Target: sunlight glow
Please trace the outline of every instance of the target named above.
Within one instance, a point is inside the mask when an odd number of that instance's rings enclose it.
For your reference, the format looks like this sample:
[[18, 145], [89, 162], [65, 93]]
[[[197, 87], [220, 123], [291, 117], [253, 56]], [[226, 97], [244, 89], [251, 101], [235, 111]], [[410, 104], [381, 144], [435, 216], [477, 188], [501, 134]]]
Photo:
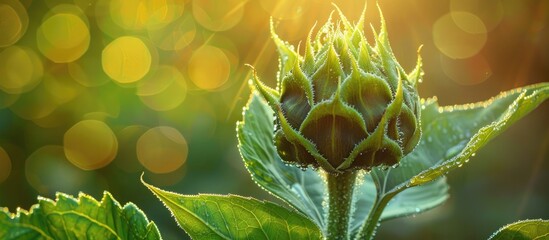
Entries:
[[116, 156], [118, 148], [118, 142], [110, 127], [103, 122], [95, 120], [83, 120], [72, 126], [64, 135], [64, 149], [65, 155], [70, 162], [81, 169], [86, 170], [93, 170], [101, 168], [109, 164]]

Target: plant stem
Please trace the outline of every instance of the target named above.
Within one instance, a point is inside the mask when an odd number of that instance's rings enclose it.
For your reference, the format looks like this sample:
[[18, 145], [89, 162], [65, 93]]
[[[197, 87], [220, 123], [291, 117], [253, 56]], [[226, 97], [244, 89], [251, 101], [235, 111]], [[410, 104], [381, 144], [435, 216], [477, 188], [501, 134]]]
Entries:
[[352, 171], [346, 172], [337, 175], [333, 174], [327, 174], [329, 205], [328, 219], [327, 238], [329, 240], [349, 239], [348, 235], [350, 215], [350, 211], [352, 203], [352, 198], [355, 182], [357, 175], [357, 171]]
[[369, 240], [373, 238], [375, 234], [382, 213], [384, 209], [388, 203], [397, 193], [393, 193], [391, 194], [383, 195], [381, 198], [376, 196], [376, 199], [369, 214], [367, 219], [361, 227], [355, 239], [365, 239]]

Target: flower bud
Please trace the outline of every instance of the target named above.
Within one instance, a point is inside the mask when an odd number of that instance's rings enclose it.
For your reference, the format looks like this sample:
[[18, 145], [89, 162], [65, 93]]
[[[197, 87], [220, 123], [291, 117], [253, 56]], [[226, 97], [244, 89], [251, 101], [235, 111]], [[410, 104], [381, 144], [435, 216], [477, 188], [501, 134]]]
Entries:
[[315, 168], [319, 167], [330, 173], [338, 173], [360, 169], [368, 170], [379, 165], [389, 166], [397, 164], [401, 158], [413, 150], [420, 138], [420, 105], [416, 87], [422, 75], [420, 57], [415, 68], [410, 74], [406, 74], [395, 58], [389, 45], [384, 19], [381, 19], [381, 30], [378, 35], [374, 29], [375, 45], [371, 46], [363, 34], [364, 12], [356, 25], [351, 24], [338, 9], [341, 20], [334, 23], [331, 18], [318, 32], [313, 40], [309, 32], [303, 57], [291, 45], [284, 42], [275, 34], [271, 22], [271, 33], [280, 54], [277, 90], [265, 86], [254, 73], [254, 85], [275, 112], [276, 123], [274, 141], [278, 152], [283, 161], [303, 167], [311, 166]]

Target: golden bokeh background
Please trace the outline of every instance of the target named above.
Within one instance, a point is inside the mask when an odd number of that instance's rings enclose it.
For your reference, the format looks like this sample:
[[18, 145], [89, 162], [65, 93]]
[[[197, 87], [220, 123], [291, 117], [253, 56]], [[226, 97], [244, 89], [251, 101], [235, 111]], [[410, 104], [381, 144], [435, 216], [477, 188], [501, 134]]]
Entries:
[[[248, 97], [249, 63], [255, 67], [263, 81], [274, 87], [278, 62], [276, 50], [269, 33], [269, 19], [273, 19], [275, 30], [281, 38], [297, 45], [305, 40], [310, 28], [323, 23], [334, 9], [332, 2], [338, 5], [351, 21], [357, 21], [365, 0], [222, 0], [0, 0], [0, 206], [27, 208], [36, 201], [37, 194], [52, 198], [57, 190], [73, 194], [83, 191], [97, 197], [106, 189], [122, 202], [133, 201], [157, 222], [165, 239], [180, 239], [184, 232], [178, 229], [168, 212], [139, 182], [139, 175], [145, 171], [145, 179], [155, 185], [186, 194], [207, 193], [234, 193], [281, 202], [265, 194], [250, 180], [236, 148], [235, 124]], [[415, 63], [417, 48], [422, 45], [425, 75], [419, 90], [423, 97], [436, 95], [443, 105], [485, 100], [503, 90], [549, 80], [549, 2], [513, 0], [378, 0], [386, 19], [393, 51], [405, 69], [411, 70]], [[379, 239], [443, 239], [486, 238], [501, 225], [524, 218], [547, 218], [549, 214], [549, 193], [544, 185], [549, 181], [549, 109], [547, 103], [480, 152], [470, 166], [450, 175], [451, 197], [443, 206], [413, 218], [389, 221], [380, 228]], [[379, 15], [374, 2], [369, 0], [366, 21], [379, 28]], [[371, 29], [366, 27], [367, 36], [371, 39]]]

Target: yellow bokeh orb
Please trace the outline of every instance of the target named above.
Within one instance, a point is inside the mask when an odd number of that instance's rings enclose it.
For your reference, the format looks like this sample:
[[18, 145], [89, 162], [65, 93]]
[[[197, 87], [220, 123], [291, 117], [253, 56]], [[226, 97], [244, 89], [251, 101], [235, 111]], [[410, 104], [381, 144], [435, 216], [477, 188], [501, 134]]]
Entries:
[[221, 87], [228, 80], [230, 73], [230, 63], [228, 58], [222, 50], [212, 46], [206, 45], [197, 49], [192, 55], [188, 63], [188, 73], [191, 80], [197, 87], [206, 90], [212, 90]]
[[482, 20], [472, 13], [464, 12], [451, 12], [439, 18], [433, 25], [433, 39], [436, 47], [444, 54], [450, 58], [455, 59], [463, 59], [471, 57], [477, 54], [485, 45], [487, 38], [487, 30]]
[[[488, 31], [492, 30], [499, 25], [499, 24], [503, 19], [505, 12], [504, 1], [500, 0], [490, 1], [466, 0], [450, 0], [450, 12], [469, 12], [474, 14], [480, 18], [483, 22], [487, 30]], [[458, 22], [456, 22], [459, 26], [459, 19], [457, 19]]]
[[196, 33], [196, 26], [194, 20], [191, 15], [186, 15], [171, 23], [164, 28], [156, 29], [152, 29], [148, 31], [148, 35], [154, 45], [163, 50], [169, 51], [180, 50], [189, 45], [195, 37]]
[[93, 170], [101, 168], [109, 164], [116, 156], [118, 148], [118, 143], [116, 137], [108, 125], [103, 122], [96, 120], [84, 120], [77, 123], [65, 132], [63, 141], [64, 145], [64, 153], [68, 160], [76, 166], [84, 170]]
[[88, 26], [85, 21], [78, 16], [70, 13], [59, 13], [53, 15], [45, 20], [38, 29], [37, 34], [37, 45], [42, 54], [52, 61], [58, 63], [65, 63], [72, 62], [80, 58], [88, 49], [90, 42], [90, 34]]
[[39, 84], [43, 73], [43, 67], [42, 63], [34, 51], [26, 48], [14, 45], [5, 49], [0, 52], [0, 89], [7, 93], [16, 94], [27, 92], [31, 90]]
[[5, 0], [0, 3], [0, 47], [4, 47], [9, 46], [17, 42], [25, 33], [27, 29], [29, 19], [26, 10], [22, 4], [18, 1], [12, 0]]
[[165, 126], [161, 126], [150, 129], [146, 132], [138, 139], [136, 149], [138, 160], [146, 169], [154, 173], [162, 174], [172, 172], [181, 167], [186, 161], [188, 153], [188, 147], [185, 139], [177, 129]]
[[12, 112], [19, 117], [23, 119], [30, 120], [34, 120], [44, 118], [48, 116], [57, 109], [59, 105], [54, 99], [54, 98], [46, 88], [44, 84], [40, 84], [31, 91], [20, 95], [20, 98], [9, 107]]
[[0, 183], [1, 183], [6, 180], [9, 176], [11, 172], [12, 167], [11, 160], [9, 156], [5, 150], [1, 147], [0, 148]]
[[130, 83], [138, 81], [148, 73], [151, 67], [152, 59], [151, 53], [148, 47], [140, 38], [131, 36], [124, 36], [116, 39], [107, 45], [102, 52], [102, 68], [107, 75], [114, 80], [120, 83]]
[[156, 71], [154, 75], [140, 83], [137, 94], [138, 94], [142, 102], [150, 108], [157, 111], [166, 111], [171, 110], [179, 106], [184, 100], [186, 96], [187, 89], [185, 80], [180, 72], [172, 66], [160, 66]]
[[157, 29], [162, 27], [170, 23], [181, 16], [184, 9], [184, 4], [183, 0], [112, 0], [109, 4], [109, 13], [114, 23], [125, 29], [130, 30]]
[[480, 53], [474, 56], [466, 59], [451, 59], [441, 55], [440, 62], [441, 68], [444, 74], [460, 85], [468, 86], [475, 85], [479, 84], [485, 81], [492, 76], [492, 71], [491, 67], [489, 63]]

